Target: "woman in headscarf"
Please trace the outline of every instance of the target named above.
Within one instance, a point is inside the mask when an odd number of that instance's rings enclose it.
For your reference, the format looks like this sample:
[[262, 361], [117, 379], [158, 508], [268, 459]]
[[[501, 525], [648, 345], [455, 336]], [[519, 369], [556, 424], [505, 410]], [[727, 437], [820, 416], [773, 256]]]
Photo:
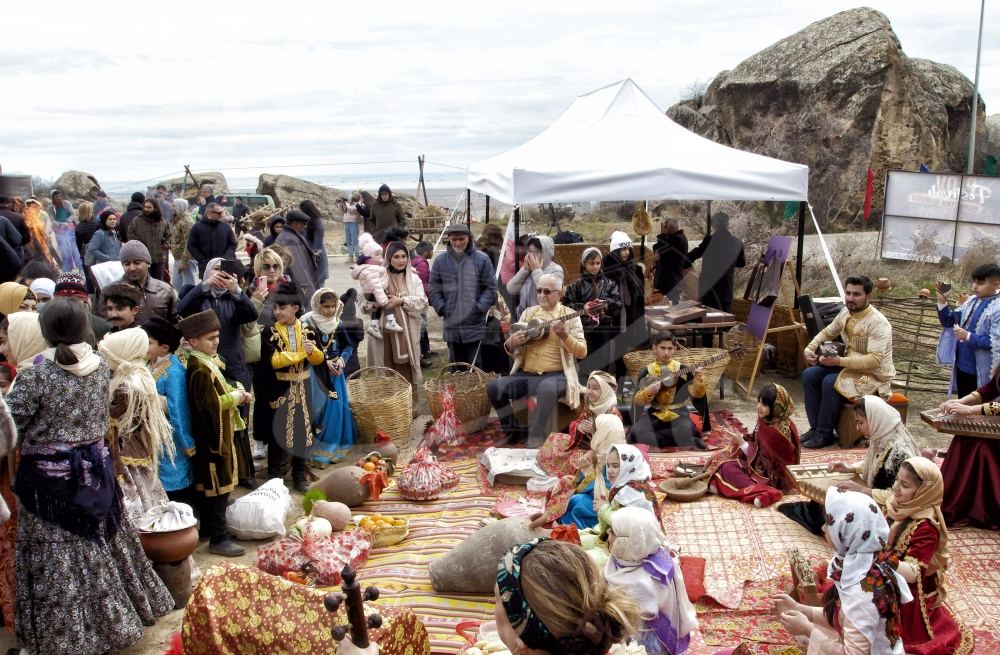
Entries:
[[40, 311], [45, 304], [52, 299], [55, 289], [55, 282], [47, 278], [37, 278], [31, 282], [29, 289], [34, 296], [36, 301], [36, 311]]
[[[593, 310], [590, 314], [585, 314], [581, 318], [587, 343], [587, 357], [579, 363], [581, 375], [588, 375], [591, 370], [611, 369], [612, 361], [610, 349], [602, 350], [620, 330], [620, 324], [615, 321], [622, 311], [622, 299], [617, 282], [606, 275], [602, 270], [602, 253], [597, 247], [589, 247], [581, 254], [580, 271], [582, 276], [566, 288], [564, 304], [576, 311]], [[603, 308], [598, 303], [604, 303]]]
[[147, 510], [169, 501], [158, 475], [159, 459], [162, 453], [173, 459], [175, 448], [170, 424], [156, 390], [155, 380], [146, 365], [145, 358], [149, 349], [149, 339], [143, 328], [131, 328], [107, 334], [98, 345], [99, 352], [113, 372], [109, 392], [111, 427], [109, 438], [122, 463], [121, 485], [123, 490], [126, 515], [137, 528]]
[[696, 612], [688, 597], [678, 557], [667, 542], [656, 517], [649, 512], [638, 508], [624, 507], [613, 515], [609, 532], [610, 557], [604, 568], [605, 579], [610, 585], [621, 588], [640, 608], [642, 621], [633, 637], [643, 646], [647, 655], [680, 655], [688, 650], [690, 635], [698, 629]]
[[[9, 631], [13, 631], [15, 616], [15, 549], [17, 534], [17, 504], [13, 489], [13, 478], [21, 455], [12, 441], [6, 450], [0, 453], [0, 497], [9, 510], [9, 519], [0, 526], [0, 609], [3, 613], [4, 624]], [[7, 335], [7, 352], [11, 363], [21, 372], [44, 360], [41, 353], [49, 347], [42, 335], [38, 314], [34, 312], [18, 312], [5, 319]], [[20, 381], [14, 378], [11, 388], [12, 390]]]
[[17, 312], [34, 312], [36, 302], [35, 297], [28, 286], [14, 282], [5, 282], [0, 285], [0, 315], [9, 316]]
[[581, 459], [589, 454], [597, 416], [610, 414], [620, 418], [621, 414], [617, 407], [617, 383], [613, 376], [603, 371], [594, 371], [589, 376], [586, 387], [586, 401], [578, 417], [569, 423], [569, 434], [556, 432], [551, 433], [546, 439], [537, 456], [538, 464], [551, 476], [573, 475], [579, 468]]
[[129, 647], [141, 639], [144, 627], [172, 609], [175, 603], [145, 555], [134, 527], [124, 517], [114, 463], [108, 447], [110, 368], [88, 345], [89, 322], [83, 304], [57, 297], [40, 317], [42, 335], [50, 346], [43, 361], [21, 372], [7, 399], [21, 438], [22, 456], [14, 487], [19, 500], [16, 578], [17, 582], [16, 625], [18, 646], [34, 653], [50, 655], [96, 655]]
[[946, 577], [949, 560], [948, 547], [948, 531], [941, 510], [944, 488], [942, 474], [936, 464], [922, 457], [913, 457], [905, 461], [898, 471], [892, 495], [887, 502], [886, 511], [892, 522], [886, 551], [900, 560], [897, 570], [907, 582], [915, 602], [903, 605], [901, 615], [902, 639], [907, 655], [966, 655], [972, 652], [975, 644], [974, 634], [946, 607]]
[[[368, 366], [383, 366], [394, 369], [410, 382], [413, 390], [413, 412], [416, 416], [419, 386], [422, 379], [419, 344], [421, 328], [421, 316], [428, 304], [421, 280], [409, 265], [409, 255], [404, 243], [393, 241], [386, 248], [385, 261], [389, 276], [389, 285], [386, 291], [389, 298], [389, 306], [394, 308], [397, 323], [403, 328], [402, 332], [389, 331], [385, 327], [386, 313], [382, 317], [382, 331], [385, 339], [368, 339]], [[374, 303], [366, 302], [366, 312], [371, 313]]]
[[270, 218], [267, 225], [269, 234], [263, 239], [263, 244], [265, 248], [269, 247], [273, 245], [281, 231], [285, 228], [286, 220], [284, 216], [279, 214], [276, 214]]
[[807, 655], [861, 654], [868, 655], [904, 655], [904, 646], [900, 634], [901, 606], [913, 600], [905, 581], [894, 568], [898, 562], [882, 550], [889, 537], [889, 526], [873, 499], [863, 494], [830, 487], [826, 495], [824, 532], [835, 553], [828, 566], [828, 576], [834, 583], [823, 597], [823, 608], [801, 605], [783, 593], [775, 602], [775, 610], [786, 630], [807, 647]]
[[509, 294], [517, 301], [514, 319], [519, 320], [522, 313], [530, 307], [537, 305], [537, 289], [536, 285], [543, 275], [556, 275], [560, 287], [564, 286], [565, 273], [561, 265], [553, 261], [555, 246], [552, 238], [544, 235], [531, 236], [527, 242], [527, 252], [522, 263], [522, 267], [516, 273], [507, 283], [506, 287]]
[[354, 347], [341, 320], [344, 307], [333, 288], [322, 287], [310, 299], [311, 311], [302, 316], [301, 320], [312, 329], [317, 345], [324, 353], [324, 363], [313, 367], [310, 383], [311, 389], [313, 423], [318, 428], [310, 455], [310, 464], [323, 468], [343, 457], [345, 449], [349, 449], [356, 441], [356, 430], [350, 409], [345, 374], [346, 363], [353, 353]]
[[721, 430], [733, 440], [730, 456], [717, 467], [711, 479], [710, 490], [722, 496], [753, 504], [757, 507], [767, 507], [781, 498], [783, 492], [791, 491], [796, 487], [786, 467], [800, 463], [801, 448], [797, 428], [791, 418], [795, 406], [785, 388], [775, 384], [768, 384], [760, 392], [757, 404], [758, 421], [754, 432], [745, 439], [740, 433], [726, 428]]
[[855, 404], [856, 421], [859, 432], [869, 439], [869, 446], [864, 461], [851, 465], [838, 462], [829, 465], [830, 470], [836, 472], [856, 472], [864, 484], [849, 482], [841, 485], [842, 489], [861, 492], [871, 496], [879, 505], [884, 506], [892, 494], [892, 487], [899, 469], [906, 460], [919, 455], [919, 450], [905, 426], [898, 411], [879, 396], [870, 395], [864, 397]]
[[643, 269], [636, 263], [631, 239], [625, 232], [617, 231], [611, 235], [610, 251], [603, 259], [603, 270], [605, 275], [617, 285], [621, 300], [619, 313], [611, 315], [612, 323], [615, 329], [610, 358], [615, 364], [616, 377], [623, 377], [626, 372], [623, 356], [630, 351], [643, 347], [648, 338], [645, 321], [645, 287]]
[[500, 638], [512, 653], [527, 655], [604, 655], [612, 645], [621, 642], [634, 631], [639, 619], [637, 607], [624, 591], [608, 584], [587, 556], [578, 546], [537, 537], [530, 542], [513, 547], [498, 563], [495, 591], [495, 617]]

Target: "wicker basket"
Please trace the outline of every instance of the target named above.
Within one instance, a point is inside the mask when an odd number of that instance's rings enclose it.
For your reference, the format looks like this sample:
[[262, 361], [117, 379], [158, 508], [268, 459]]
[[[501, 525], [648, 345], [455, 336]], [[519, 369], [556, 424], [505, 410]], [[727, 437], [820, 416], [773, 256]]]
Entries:
[[[624, 354], [623, 359], [626, 365], [628, 376], [637, 381], [642, 375], [645, 369], [654, 359], [651, 349], [643, 349]], [[723, 349], [715, 348], [685, 348], [681, 347], [673, 358], [683, 365], [696, 364], [723, 352]], [[727, 357], [704, 367], [703, 373], [707, 394], [711, 394], [717, 389], [722, 375], [726, 370], [730, 358]]]
[[347, 381], [350, 409], [357, 426], [359, 437], [359, 443], [374, 443], [377, 430], [388, 434], [401, 452], [409, 447], [409, 435], [412, 422], [413, 401], [411, 384], [399, 373], [393, 369], [382, 367], [366, 367], [350, 375]]
[[372, 533], [372, 546], [375, 548], [396, 545], [405, 539], [408, 534], [409, 521], [405, 519], [407, 523], [403, 526], [394, 526], [376, 529]]
[[[435, 419], [439, 418], [444, 410], [442, 399], [446, 387], [450, 386], [457, 416], [466, 435], [481, 431], [490, 415], [491, 407], [487, 393], [487, 385], [499, 376], [494, 373], [487, 373], [473, 365], [460, 362], [443, 367], [437, 376], [425, 381], [424, 388], [429, 407]], [[468, 370], [456, 370], [452, 372], [448, 369], [463, 368]]]
[[744, 346], [741, 356], [730, 359], [726, 368], [726, 374], [731, 380], [747, 382], [748, 380], [759, 350], [761, 346], [760, 340], [748, 331], [734, 329], [724, 335], [723, 342], [727, 348], [739, 345]]

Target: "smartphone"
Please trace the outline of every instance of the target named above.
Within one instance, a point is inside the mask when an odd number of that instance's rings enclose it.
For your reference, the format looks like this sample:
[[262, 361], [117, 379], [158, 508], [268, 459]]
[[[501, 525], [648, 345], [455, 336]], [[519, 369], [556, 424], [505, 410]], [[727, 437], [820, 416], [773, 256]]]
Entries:
[[267, 276], [259, 276], [256, 281], [256, 289], [262, 289], [267, 290]]
[[233, 260], [222, 260], [220, 267], [222, 271], [237, 278], [241, 276], [244, 269], [243, 265], [239, 261]]

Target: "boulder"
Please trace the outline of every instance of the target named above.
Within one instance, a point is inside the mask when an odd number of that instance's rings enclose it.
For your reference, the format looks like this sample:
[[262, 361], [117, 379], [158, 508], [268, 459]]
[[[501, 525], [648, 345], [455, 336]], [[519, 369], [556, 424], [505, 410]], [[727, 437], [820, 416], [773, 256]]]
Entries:
[[[189, 177], [183, 176], [169, 179], [156, 184], [161, 183], [174, 191], [177, 197], [182, 197], [190, 201], [196, 197], [200, 187], [207, 184], [212, 187], [215, 196], [229, 194], [229, 189], [227, 181], [223, 173], [215, 171], [208, 171], [204, 172], [195, 172], [194, 176], [198, 183], [196, 186]], [[185, 189], [182, 196], [181, 188]]]
[[273, 198], [277, 207], [285, 209], [297, 209], [300, 202], [308, 199], [312, 200], [325, 218], [340, 221], [344, 215], [338, 199], [350, 196], [348, 192], [285, 175], [261, 174], [259, 179], [256, 193], [269, 195]]
[[[719, 73], [704, 93], [674, 105], [666, 112], [673, 120], [705, 137], [736, 148], [809, 165], [810, 169], [810, 198], [821, 221], [848, 223], [860, 213], [864, 199], [864, 184], [868, 166], [875, 170], [874, 212], [880, 216], [885, 172], [889, 169], [917, 170], [922, 163], [932, 171], [964, 172], [971, 111], [972, 83], [954, 67], [906, 56], [886, 16], [870, 8], [856, 8], [825, 18], [751, 56], [733, 69]], [[985, 153], [985, 105], [979, 102], [977, 122], [983, 138], [978, 149]], [[978, 156], [976, 169], [981, 169], [983, 157]]]
[[62, 192], [63, 197], [69, 200], [75, 205], [82, 201], [88, 201], [92, 202], [96, 200], [96, 192], [101, 189], [100, 182], [92, 175], [82, 171], [71, 170], [62, 173], [52, 186], [53, 191], [57, 189]]

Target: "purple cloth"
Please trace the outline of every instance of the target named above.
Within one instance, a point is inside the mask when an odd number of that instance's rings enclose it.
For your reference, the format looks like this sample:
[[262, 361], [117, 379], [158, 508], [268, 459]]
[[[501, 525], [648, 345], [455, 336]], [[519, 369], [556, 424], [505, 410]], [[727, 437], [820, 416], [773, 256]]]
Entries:
[[[656, 637], [666, 648], [668, 652], [674, 654], [686, 651], [690, 640], [689, 636], [678, 638], [677, 630], [666, 614], [658, 613], [655, 617], [647, 622], [650, 630], [654, 633]], [[655, 581], [666, 586], [672, 584], [674, 579], [674, 563], [669, 554], [661, 547], [658, 551], [644, 560], [642, 569]]]

